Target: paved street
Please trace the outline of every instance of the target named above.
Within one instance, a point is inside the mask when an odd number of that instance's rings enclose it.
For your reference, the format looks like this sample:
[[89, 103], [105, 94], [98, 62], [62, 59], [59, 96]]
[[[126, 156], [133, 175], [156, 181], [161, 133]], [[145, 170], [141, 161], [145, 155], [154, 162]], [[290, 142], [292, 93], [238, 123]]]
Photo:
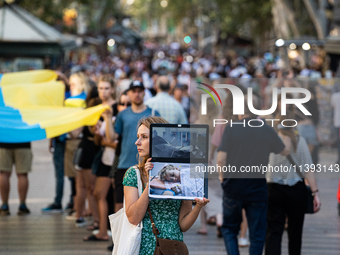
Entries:
[[[27, 203], [32, 215], [22, 217], [16, 215], [17, 208], [19, 203], [16, 188], [16, 176], [12, 175], [10, 203], [11, 216], [5, 217], [0, 217], [0, 255], [30, 254], [39, 255], [70, 254], [110, 254], [106, 249], [110, 242], [84, 243], [81, 239], [91, 233], [82, 228], [75, 228], [74, 222], [66, 221], [65, 215], [42, 215], [40, 209], [52, 201], [54, 194], [54, 177], [50, 154], [47, 149], [48, 145], [47, 141], [33, 142], [34, 159], [33, 170], [29, 177], [30, 185]], [[318, 182], [322, 205], [321, 211], [315, 215], [306, 215], [302, 254], [315, 255], [325, 254], [330, 255], [340, 254], [340, 219], [337, 215], [336, 200], [336, 192], [339, 179], [335, 174], [318, 178]], [[209, 227], [209, 234], [206, 236], [196, 235], [199, 225], [197, 221], [192, 229], [185, 234], [185, 241], [192, 255], [221, 254], [226, 254], [224, 247], [223, 240], [216, 238], [216, 232], [214, 227]], [[330, 164], [335, 162], [336, 158], [335, 152], [326, 150], [320, 153], [321, 164]], [[65, 180], [66, 186], [64, 198], [64, 206], [69, 194], [69, 182]], [[287, 255], [287, 238], [285, 233], [283, 243], [283, 254]], [[248, 254], [247, 248], [241, 248], [241, 255]]]

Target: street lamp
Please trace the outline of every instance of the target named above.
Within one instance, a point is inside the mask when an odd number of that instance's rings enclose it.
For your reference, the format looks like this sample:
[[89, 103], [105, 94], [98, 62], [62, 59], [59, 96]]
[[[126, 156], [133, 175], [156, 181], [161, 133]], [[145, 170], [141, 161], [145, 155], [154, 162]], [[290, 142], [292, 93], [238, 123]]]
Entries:
[[110, 47], [113, 47], [115, 44], [115, 40], [114, 39], [110, 39], [107, 41], [107, 45]]
[[291, 50], [295, 50], [297, 47], [295, 43], [291, 43], [289, 46], [289, 47]]
[[184, 42], [188, 44], [191, 42], [191, 37], [190, 36], [186, 36], [185, 38], [184, 36]]
[[276, 39], [275, 45], [278, 47], [280, 47], [284, 45], [285, 41], [282, 39], [278, 39], [277, 41]]
[[168, 1], [166, 0], [162, 0], [160, 4], [163, 8], [167, 7], [168, 3]]
[[310, 44], [306, 42], [306, 44], [305, 42], [302, 46], [302, 49], [306, 51], [310, 50], [311, 47]]
[[292, 50], [288, 53], [288, 57], [291, 59], [296, 59], [299, 55], [298, 51], [296, 50]]

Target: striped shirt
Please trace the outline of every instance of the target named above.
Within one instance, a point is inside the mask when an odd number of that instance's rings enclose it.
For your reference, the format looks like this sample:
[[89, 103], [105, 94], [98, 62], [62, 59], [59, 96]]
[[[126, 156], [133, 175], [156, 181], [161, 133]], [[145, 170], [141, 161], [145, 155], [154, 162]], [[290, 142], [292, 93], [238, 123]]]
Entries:
[[167, 120], [169, 123], [174, 124], [186, 124], [189, 122], [188, 121], [183, 108], [179, 102], [178, 102], [173, 98], [166, 92], [158, 92], [156, 96], [147, 100], [145, 104], [154, 110], [158, 111], [161, 117]]
[[[300, 136], [297, 146], [296, 152], [295, 153], [292, 147], [290, 154], [293, 160], [297, 166], [294, 168], [285, 156], [279, 154], [275, 154], [271, 153], [269, 157], [269, 164], [268, 171], [266, 177], [268, 183], [274, 183], [291, 186], [295, 185], [298, 182], [303, 180], [297, 172], [301, 170], [302, 176], [304, 176], [304, 171], [307, 171], [313, 163], [308, 147], [306, 140]], [[275, 171], [269, 171], [273, 168], [277, 167]], [[283, 170], [279, 169], [282, 165]]]

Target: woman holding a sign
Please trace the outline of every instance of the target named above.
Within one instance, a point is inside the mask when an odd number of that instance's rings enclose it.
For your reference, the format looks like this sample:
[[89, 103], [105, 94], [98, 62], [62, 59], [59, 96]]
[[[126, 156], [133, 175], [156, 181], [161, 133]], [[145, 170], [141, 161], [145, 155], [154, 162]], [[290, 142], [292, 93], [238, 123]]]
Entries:
[[[156, 247], [156, 235], [157, 237], [157, 248], [162, 245], [164, 240], [168, 241], [171, 240], [183, 242], [183, 232], [187, 231], [194, 223], [197, 218], [202, 207], [206, 205], [210, 200], [203, 198], [203, 200], [195, 198], [196, 206], [192, 209], [192, 202], [187, 200], [154, 199], [150, 200], [148, 196], [148, 189], [149, 172], [153, 167], [153, 163], [150, 162], [149, 154], [150, 128], [151, 123], [167, 123], [167, 121], [159, 117], [149, 117], [141, 120], [138, 126], [137, 139], [136, 143], [140, 160], [138, 165], [127, 170], [123, 181], [125, 198], [125, 208], [126, 214], [130, 223], [136, 225], [142, 221], [143, 225], [141, 242], [139, 255], [154, 254]], [[143, 194], [139, 197], [138, 191], [138, 182], [135, 167], [139, 170], [143, 185]], [[153, 234], [153, 226], [158, 227], [158, 234]], [[153, 219], [153, 224], [151, 222], [150, 215]], [[169, 245], [171, 246], [171, 241]]]

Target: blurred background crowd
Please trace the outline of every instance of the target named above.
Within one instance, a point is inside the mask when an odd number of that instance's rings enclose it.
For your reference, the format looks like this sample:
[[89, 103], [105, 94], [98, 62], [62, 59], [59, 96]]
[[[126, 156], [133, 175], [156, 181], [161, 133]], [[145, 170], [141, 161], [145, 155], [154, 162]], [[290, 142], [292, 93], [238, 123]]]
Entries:
[[[159, 75], [167, 75], [171, 84], [171, 92], [179, 102], [184, 95], [184, 105], [188, 116], [190, 111], [187, 102], [190, 94], [193, 105], [196, 100], [195, 82], [234, 84], [233, 78], [242, 78], [241, 85], [247, 87], [252, 86], [265, 103], [275, 78], [298, 79], [292, 86], [314, 86], [320, 112], [319, 131], [318, 135], [322, 144], [331, 145], [335, 143], [336, 137], [332, 121], [332, 113], [330, 103], [331, 94], [338, 89], [340, 50], [340, 12], [337, 0], [331, 0], [319, 2], [314, 0], [299, 1], [263, 0], [252, 3], [245, 1], [205, 1], [112, 0], [94, 1], [90, 0], [58, 1], [49, 0], [41, 3], [24, 0], [5, 0], [0, 2], [0, 13], [8, 18], [1, 19], [0, 54], [0, 69], [2, 73], [8, 72], [46, 68], [60, 71], [67, 76], [78, 71], [84, 72], [94, 83], [102, 73], [111, 75], [117, 86], [117, 96], [128, 87], [129, 81], [137, 79], [141, 80], [147, 89], [145, 100], [155, 93], [155, 81]], [[190, 123], [194, 122], [198, 116], [191, 116]]]

